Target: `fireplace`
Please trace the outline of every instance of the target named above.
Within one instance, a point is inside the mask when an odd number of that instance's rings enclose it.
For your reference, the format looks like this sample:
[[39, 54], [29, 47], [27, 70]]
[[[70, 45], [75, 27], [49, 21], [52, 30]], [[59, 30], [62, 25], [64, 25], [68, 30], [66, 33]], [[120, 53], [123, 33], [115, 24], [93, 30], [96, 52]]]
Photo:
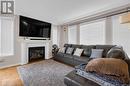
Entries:
[[40, 60], [44, 60], [45, 58], [45, 47], [44, 46], [41, 46], [37, 47], [29, 47], [28, 55], [29, 54], [28, 56], [29, 58], [29, 62], [31, 62]]
[[29, 40], [21, 40], [21, 65], [28, 64], [29, 62], [29, 48], [43, 47], [45, 48], [44, 53], [45, 51], [44, 55], [45, 54], [44, 58], [41, 59], [48, 59], [52, 58], [52, 42], [49, 40], [31, 40], [27, 39]]

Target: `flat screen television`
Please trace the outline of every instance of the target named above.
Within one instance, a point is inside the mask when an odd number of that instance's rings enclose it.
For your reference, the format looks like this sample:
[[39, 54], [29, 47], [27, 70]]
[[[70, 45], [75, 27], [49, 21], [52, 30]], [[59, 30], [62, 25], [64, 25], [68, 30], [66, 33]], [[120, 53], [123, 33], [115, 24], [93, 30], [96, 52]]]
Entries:
[[27, 37], [36, 37], [45, 38], [49, 39], [51, 36], [51, 23], [49, 23], [42, 21], [30, 18], [24, 16], [20, 16], [20, 21], [19, 25], [20, 23], [19, 27], [20, 25], [19, 29], [20, 27], [19, 34], [20, 36]]

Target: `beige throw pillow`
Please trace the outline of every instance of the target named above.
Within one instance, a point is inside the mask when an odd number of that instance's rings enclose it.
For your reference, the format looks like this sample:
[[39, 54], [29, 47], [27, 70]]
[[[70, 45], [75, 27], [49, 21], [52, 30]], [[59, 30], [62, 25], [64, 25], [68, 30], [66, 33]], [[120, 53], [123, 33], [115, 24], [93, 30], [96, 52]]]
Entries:
[[64, 47], [62, 48], [60, 48], [59, 52], [65, 53], [65, 49], [67, 48]]

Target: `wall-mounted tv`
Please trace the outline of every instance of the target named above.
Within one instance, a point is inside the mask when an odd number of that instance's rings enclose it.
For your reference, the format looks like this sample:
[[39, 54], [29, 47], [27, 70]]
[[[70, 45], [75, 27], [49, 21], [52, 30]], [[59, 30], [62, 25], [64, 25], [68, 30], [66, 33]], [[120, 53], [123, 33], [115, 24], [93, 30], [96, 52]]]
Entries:
[[19, 18], [20, 21], [19, 25], [20, 23], [19, 28], [20, 28], [19, 32], [19, 36], [28, 37], [36, 37], [45, 38], [49, 39], [51, 36], [51, 23], [49, 23], [42, 21], [30, 18], [24, 16], [20, 16], [20, 20]]

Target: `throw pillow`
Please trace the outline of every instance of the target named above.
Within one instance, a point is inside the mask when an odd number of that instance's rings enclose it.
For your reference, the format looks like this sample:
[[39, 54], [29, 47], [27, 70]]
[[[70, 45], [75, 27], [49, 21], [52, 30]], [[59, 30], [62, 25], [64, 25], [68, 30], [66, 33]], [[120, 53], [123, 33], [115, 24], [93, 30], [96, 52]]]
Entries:
[[60, 48], [59, 52], [65, 53], [65, 49], [67, 48], [64, 47], [62, 48]]
[[98, 59], [94, 59], [88, 62], [88, 64], [87, 64], [85, 69], [87, 70], [85, 71], [93, 72], [97, 72], [95, 73], [101, 74], [113, 76], [117, 77], [119, 77], [115, 79], [117, 79], [123, 83], [128, 83], [129, 81], [129, 76], [128, 65], [124, 60], [112, 58], [96, 58]]
[[94, 50], [96, 46], [92, 45], [83, 45], [82, 48], [84, 50], [82, 54], [84, 56], [90, 57], [91, 55], [91, 51], [93, 48]]
[[102, 58], [103, 50], [104, 49], [92, 49], [92, 52], [90, 58]]
[[107, 52], [113, 47], [116, 45], [96, 45], [96, 49], [103, 49], [103, 53], [102, 57], [106, 57]]
[[121, 59], [125, 59], [125, 54], [123, 50], [119, 48], [112, 48], [108, 51], [107, 56], [109, 58], [114, 58]]
[[75, 48], [72, 48], [68, 47], [66, 53], [68, 54], [72, 54], [74, 49]]
[[81, 55], [83, 51], [83, 49], [76, 48], [76, 49], [73, 55], [80, 56], [81, 56]]

